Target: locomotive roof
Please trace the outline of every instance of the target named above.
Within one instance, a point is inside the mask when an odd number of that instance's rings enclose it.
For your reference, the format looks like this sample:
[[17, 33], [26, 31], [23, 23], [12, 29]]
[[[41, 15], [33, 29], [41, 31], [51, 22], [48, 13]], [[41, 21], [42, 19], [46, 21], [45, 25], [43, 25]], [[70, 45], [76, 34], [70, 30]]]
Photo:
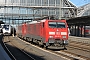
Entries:
[[[26, 22], [26, 24], [33, 24], [37, 23], [44, 22], [49, 19], [44, 19], [42, 20], [33, 21], [29, 22]], [[66, 20], [62, 19], [64, 20], [53, 20], [54, 21], [59, 21], [66, 22]], [[49, 20], [49, 21], [53, 21], [51, 20]]]
[[41, 20], [29, 22], [27, 23], [31, 24], [43, 22], [47, 21], [45, 20], [47, 19], [42, 19], [44, 20]]

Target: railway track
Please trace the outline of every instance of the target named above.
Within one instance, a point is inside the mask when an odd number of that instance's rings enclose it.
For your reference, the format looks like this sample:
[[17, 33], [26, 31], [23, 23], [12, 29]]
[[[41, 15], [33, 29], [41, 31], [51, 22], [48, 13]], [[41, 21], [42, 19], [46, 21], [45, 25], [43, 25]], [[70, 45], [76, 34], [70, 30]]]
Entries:
[[[69, 41], [69, 45], [67, 46], [68, 48], [68, 50], [64, 50], [65, 52], [69, 52], [69, 53], [73, 54], [73, 53], [78, 56], [81, 57], [85, 58], [86, 60], [90, 60], [90, 44], [85, 43], [76, 41]], [[74, 51], [75, 51], [75, 52], [74, 53]]]
[[[55, 51], [51, 49], [46, 50], [46, 48], [42, 48], [39, 46], [35, 45], [34, 47], [35, 47], [39, 49], [43, 50], [52, 54], [62, 57], [67, 60], [76, 60], [78, 59], [73, 57], [75, 56], [72, 57], [68, 55], [66, 55], [67, 53], [64, 54], [61, 52], [62, 53], [58, 52], [60, 53], [56, 52], [55, 53], [56, 49]], [[25, 41], [23, 42], [25, 42], [29, 44], [31, 44]], [[80, 59], [85, 60], [83, 58]], [[23, 41], [23, 40], [22, 39], [22, 41]]]
[[49, 50], [50, 51], [54, 53], [64, 57], [71, 60], [88, 60], [90, 59], [84, 56], [78, 55], [80, 54], [76, 54], [69, 52], [68, 51], [68, 50], [55, 51]]
[[67, 50], [62, 50], [60, 51], [55, 51], [58, 55], [60, 53], [61, 54], [65, 54], [68, 58], [68, 56], [74, 58], [70, 60], [90, 60], [90, 58], [77, 54], [75, 52], [65, 51]]
[[[44, 48], [42, 48], [35, 45], [30, 44], [29, 42], [26, 42], [27, 41], [21, 40], [23, 42], [27, 45], [26, 47], [23, 44], [22, 47], [20, 47], [21, 45], [18, 45], [19, 43], [21, 43], [21, 42], [17, 42], [15, 41], [17, 38], [12, 38], [11, 36], [10, 38], [8, 37], [7, 40], [8, 40], [8, 38], [10, 39], [10, 42], [11, 40], [14, 41], [13, 43], [10, 44], [14, 45], [14, 47], [16, 47], [22, 51], [25, 51], [26, 52], [27, 51], [29, 53], [29, 50], [35, 50], [33, 48], [27, 48], [27, 46], [31, 45], [34, 46], [36, 48], [43, 50], [43, 51], [47, 51], [48, 53], [51, 53], [51, 54], [61, 57], [67, 60], [90, 60], [90, 59], [84, 56], [78, 54], [75, 54], [74, 52], [73, 53], [67, 50], [58, 50], [57, 52], [56, 50], [50, 50], [50, 49], [46, 50]], [[15, 45], [18, 45], [18, 47], [16, 46]], [[17, 44], [14, 44], [14, 43], [17, 43]], [[35, 60], [37, 60], [36, 58]], [[28, 60], [26, 59], [26, 60]], [[19, 39], [20, 40], [20, 39]], [[5, 42], [6, 43], [6, 42]]]
[[71, 48], [73, 48], [85, 51], [90, 52], [90, 44], [83, 43], [74, 41], [69, 41], [69, 43], [70, 43], [68, 47]]
[[8, 48], [4, 41], [4, 39], [3, 37], [2, 43], [1, 43], [5, 51], [7, 52], [11, 59], [16, 60], [15, 56], [14, 56]]
[[[3, 42], [4, 45], [8, 52], [9, 52], [10, 56], [12, 56], [12, 60], [36, 60], [34, 58], [29, 55], [24, 51], [18, 48], [16, 44], [13, 44], [15, 43], [10, 40], [14, 40], [9, 38], [11, 37], [5, 36]], [[23, 58], [22, 59], [22, 57], [23, 57]]]

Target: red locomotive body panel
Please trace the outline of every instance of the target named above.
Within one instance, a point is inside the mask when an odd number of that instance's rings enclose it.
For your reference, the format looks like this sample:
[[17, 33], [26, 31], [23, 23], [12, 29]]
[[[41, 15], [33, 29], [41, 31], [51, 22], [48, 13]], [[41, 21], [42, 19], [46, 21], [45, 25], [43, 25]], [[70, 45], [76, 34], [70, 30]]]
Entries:
[[66, 20], [51, 20], [43, 19], [45, 20], [37, 21], [32, 21], [34, 22], [26, 23], [22, 24], [22, 34], [24, 37], [32, 39], [33, 42], [36, 42], [41, 43], [47, 46], [50, 46], [58, 43], [60, 45], [64, 45], [68, 44], [68, 29], [67, 25]]

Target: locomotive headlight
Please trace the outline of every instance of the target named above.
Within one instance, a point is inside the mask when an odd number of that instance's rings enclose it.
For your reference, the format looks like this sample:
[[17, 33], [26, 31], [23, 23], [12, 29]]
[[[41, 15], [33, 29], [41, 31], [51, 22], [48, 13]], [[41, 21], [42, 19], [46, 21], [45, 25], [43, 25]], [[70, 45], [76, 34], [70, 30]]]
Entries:
[[66, 38], [66, 36], [62, 36], [62, 38]]
[[49, 36], [49, 38], [53, 38], [53, 36]]

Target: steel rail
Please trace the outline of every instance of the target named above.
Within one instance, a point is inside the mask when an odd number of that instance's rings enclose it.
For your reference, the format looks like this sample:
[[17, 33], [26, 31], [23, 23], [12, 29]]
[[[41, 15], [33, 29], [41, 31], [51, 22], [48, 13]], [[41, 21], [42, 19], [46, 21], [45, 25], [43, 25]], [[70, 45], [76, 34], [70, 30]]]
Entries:
[[5, 48], [5, 52], [6, 50], [7, 52], [13, 60], [16, 60], [15, 56], [12, 54], [6, 45], [4, 41], [2, 41], [3, 47]]
[[[20, 51], [33, 60], [37, 60], [35, 59], [23, 50], [19, 48], [18, 48]], [[13, 43], [11, 42], [12, 45], [17, 48], [17, 46]], [[7, 39], [10, 41], [12, 39]]]

